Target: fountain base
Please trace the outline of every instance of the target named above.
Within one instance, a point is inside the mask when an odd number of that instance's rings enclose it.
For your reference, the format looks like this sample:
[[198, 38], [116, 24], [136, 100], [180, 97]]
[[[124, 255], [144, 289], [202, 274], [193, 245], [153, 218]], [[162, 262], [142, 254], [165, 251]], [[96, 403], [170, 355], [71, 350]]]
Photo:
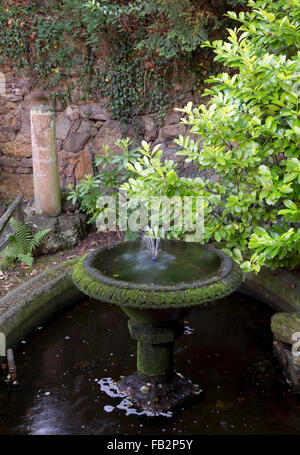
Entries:
[[[191, 381], [174, 370], [174, 342], [183, 332], [183, 326], [177, 321], [167, 322], [160, 321], [155, 324], [148, 322], [153, 319], [153, 314], [148, 312], [144, 317], [143, 322], [138, 321], [133, 319], [129, 319], [128, 325], [131, 337], [137, 341], [137, 372], [130, 376], [122, 378], [118, 385], [119, 390], [129, 396], [133, 404], [140, 409], [157, 414], [166, 411], [190, 397], [201, 393], [202, 392], [198, 385], [194, 385]], [[169, 310], [167, 314], [170, 321], [172, 315], [175, 319], [182, 315], [173, 310], [173, 313]], [[139, 313], [136, 309], [134, 312], [123, 309], [128, 313], [138, 319]], [[159, 314], [161, 319], [167, 318], [164, 312]]]
[[145, 411], [157, 414], [167, 411], [175, 406], [180, 404], [194, 395], [201, 395], [202, 391], [198, 385], [192, 383], [192, 381], [185, 378], [179, 373], [174, 372], [170, 377], [163, 376], [151, 377], [142, 376], [138, 373], [122, 378], [117, 385], [120, 391], [129, 396], [131, 401], [136, 407]]

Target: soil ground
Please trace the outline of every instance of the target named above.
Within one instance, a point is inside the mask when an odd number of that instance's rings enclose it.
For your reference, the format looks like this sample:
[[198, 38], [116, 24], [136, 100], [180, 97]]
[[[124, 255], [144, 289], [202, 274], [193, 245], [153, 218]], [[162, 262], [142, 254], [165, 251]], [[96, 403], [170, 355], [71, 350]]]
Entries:
[[7, 271], [3, 272], [0, 271], [0, 298], [6, 295], [11, 290], [32, 278], [38, 274], [59, 264], [68, 260], [74, 259], [81, 256], [102, 246], [108, 245], [121, 240], [117, 233], [113, 232], [91, 232], [73, 248], [53, 254], [44, 255], [39, 257], [35, 257], [34, 263], [31, 269], [27, 266], [17, 263], [14, 267]]

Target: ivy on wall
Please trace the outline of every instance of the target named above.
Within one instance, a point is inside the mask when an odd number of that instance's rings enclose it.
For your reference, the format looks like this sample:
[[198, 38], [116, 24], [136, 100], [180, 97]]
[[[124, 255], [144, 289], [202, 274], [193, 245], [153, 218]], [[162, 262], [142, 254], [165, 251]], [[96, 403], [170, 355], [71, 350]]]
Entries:
[[222, 16], [229, 8], [239, 10], [244, 7], [245, 0], [214, 1], [176, 0], [104, 0], [100, 1], [72, 0], [53, 1], [45, 0], [3, 0], [0, 9], [0, 55], [10, 61], [18, 69], [27, 73], [35, 83], [51, 90], [54, 100], [60, 97], [63, 102], [69, 102], [72, 85], [62, 91], [59, 88], [62, 82], [70, 79], [74, 67], [78, 68], [77, 83], [85, 99], [98, 93], [109, 97], [109, 106], [113, 118], [122, 120], [135, 119], [140, 115], [149, 112], [157, 112], [159, 117], [174, 101], [171, 88], [175, 73], [182, 71], [192, 79], [193, 75], [206, 77], [211, 70], [212, 61], [207, 50], [199, 50], [199, 46], [204, 40], [216, 36], [220, 37], [228, 24], [229, 19]]

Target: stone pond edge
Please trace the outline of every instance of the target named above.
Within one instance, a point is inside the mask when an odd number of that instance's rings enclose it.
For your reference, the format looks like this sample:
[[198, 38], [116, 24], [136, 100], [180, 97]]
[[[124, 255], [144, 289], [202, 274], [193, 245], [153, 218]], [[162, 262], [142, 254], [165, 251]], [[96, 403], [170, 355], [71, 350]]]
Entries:
[[54, 267], [45, 272], [39, 274], [8, 293], [0, 301], [0, 331], [6, 335], [6, 342], [7, 348], [14, 348], [25, 338], [34, 332], [37, 328], [62, 311], [70, 307], [80, 300], [86, 298], [74, 284], [72, 278], [72, 269], [78, 260], [71, 260]]
[[283, 270], [277, 270], [275, 276], [268, 268], [262, 268], [258, 275], [251, 273], [245, 273], [245, 280], [240, 290], [243, 293], [260, 300], [270, 306], [275, 312], [293, 312], [300, 313], [300, 278], [290, 272]]

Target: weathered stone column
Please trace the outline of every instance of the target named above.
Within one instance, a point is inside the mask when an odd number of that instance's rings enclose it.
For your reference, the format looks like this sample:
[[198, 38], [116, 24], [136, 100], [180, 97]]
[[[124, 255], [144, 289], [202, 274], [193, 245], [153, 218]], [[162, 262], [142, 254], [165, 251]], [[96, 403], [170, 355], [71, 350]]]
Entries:
[[179, 337], [183, 331], [181, 323], [165, 324], [164, 326], [146, 325], [129, 319], [128, 324], [131, 337], [137, 341], [137, 373], [142, 377], [146, 376], [149, 381], [151, 377], [158, 376], [172, 376], [174, 369], [173, 348], [175, 339]]
[[183, 400], [194, 395], [198, 395], [202, 392], [198, 385], [192, 383], [192, 381], [177, 373], [174, 368], [173, 350], [174, 342], [183, 332], [183, 325], [177, 322], [160, 325], [145, 324], [129, 318], [128, 325], [131, 336], [138, 342], [137, 353], [137, 371], [135, 374], [121, 378], [117, 384], [120, 391], [130, 396], [130, 400], [138, 407], [150, 412], [159, 413], [169, 409]]
[[61, 215], [61, 199], [59, 179], [57, 150], [56, 145], [55, 113], [53, 108], [48, 106], [36, 106], [31, 109], [31, 128], [32, 150], [34, 185], [34, 196], [35, 210], [36, 214], [48, 217], [55, 217]]

